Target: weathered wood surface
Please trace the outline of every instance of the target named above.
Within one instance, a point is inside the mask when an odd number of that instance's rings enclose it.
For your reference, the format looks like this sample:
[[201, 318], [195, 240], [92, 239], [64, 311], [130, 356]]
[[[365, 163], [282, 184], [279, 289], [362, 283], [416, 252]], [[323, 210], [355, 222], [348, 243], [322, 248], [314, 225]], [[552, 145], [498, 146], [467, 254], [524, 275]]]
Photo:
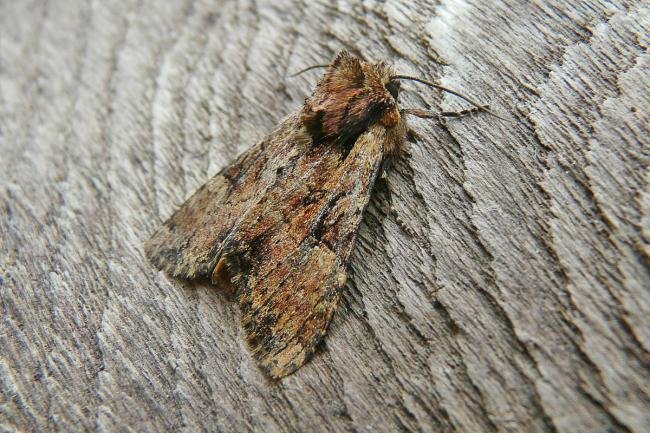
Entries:
[[[495, 2], [448, 0], [436, 2], [251, 2], [250, 1], [3, 1], [0, 7], [0, 196], [1, 232], [0, 431], [235, 431], [644, 432], [650, 427], [650, 281], [649, 10], [642, 2]], [[309, 364], [279, 383], [269, 383], [253, 364], [244, 341], [237, 308], [211, 286], [171, 280], [143, 260], [142, 241], [200, 184], [267, 132], [284, 115], [299, 106], [317, 79], [318, 71], [287, 80], [287, 73], [328, 59], [342, 47], [371, 59], [389, 59], [404, 71], [438, 79], [517, 119], [507, 123], [485, 115], [442, 123], [413, 119], [412, 157], [399, 161], [377, 189], [354, 255], [349, 286], [322, 351]], [[465, 107], [460, 101], [409, 83], [401, 105], [450, 109]], [[406, 235], [395, 214], [416, 234]]]

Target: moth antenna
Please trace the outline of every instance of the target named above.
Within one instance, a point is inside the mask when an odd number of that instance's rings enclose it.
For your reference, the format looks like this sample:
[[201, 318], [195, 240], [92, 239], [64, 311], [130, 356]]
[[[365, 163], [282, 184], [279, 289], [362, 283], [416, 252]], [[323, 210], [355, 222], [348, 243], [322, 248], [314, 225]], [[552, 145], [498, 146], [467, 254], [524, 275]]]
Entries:
[[309, 71], [313, 69], [322, 68], [326, 68], [330, 65], [326, 64], [316, 64], [318, 65], [313, 65], [300, 70], [294, 73], [289, 75], [289, 77], [294, 77], [299, 75], [305, 72]]
[[418, 77], [406, 75], [394, 75], [390, 77], [390, 81], [397, 80], [409, 80], [418, 82], [426, 85], [446, 92], [454, 95], [468, 102], [476, 107], [480, 110], [488, 113], [502, 120], [508, 120], [503, 117], [495, 113], [489, 109], [489, 106], [481, 104], [458, 92], [433, 82], [422, 79]]

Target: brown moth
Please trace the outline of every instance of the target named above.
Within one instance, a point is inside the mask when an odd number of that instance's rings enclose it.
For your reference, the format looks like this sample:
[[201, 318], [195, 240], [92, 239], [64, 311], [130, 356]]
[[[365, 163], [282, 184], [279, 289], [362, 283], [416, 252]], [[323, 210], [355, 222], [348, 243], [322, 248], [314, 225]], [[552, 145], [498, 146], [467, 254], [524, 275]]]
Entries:
[[432, 113], [421, 110], [400, 110], [397, 105], [400, 79], [411, 79], [457, 94], [436, 84], [396, 73], [385, 63], [367, 63], [341, 51], [333, 60], [313, 93], [299, 110], [285, 118], [276, 129], [202, 186], [161, 226], [145, 244], [146, 255], [155, 266], [174, 276], [190, 279], [205, 278], [233, 293], [241, 308], [243, 323], [254, 358], [270, 377], [279, 378], [294, 372], [310, 357], [325, 334], [346, 282], [346, 270], [357, 232], [374, 184], [388, 158], [404, 150], [406, 133], [405, 113], [422, 117], [457, 116], [488, 108], [472, 102], [477, 108], [457, 113]]

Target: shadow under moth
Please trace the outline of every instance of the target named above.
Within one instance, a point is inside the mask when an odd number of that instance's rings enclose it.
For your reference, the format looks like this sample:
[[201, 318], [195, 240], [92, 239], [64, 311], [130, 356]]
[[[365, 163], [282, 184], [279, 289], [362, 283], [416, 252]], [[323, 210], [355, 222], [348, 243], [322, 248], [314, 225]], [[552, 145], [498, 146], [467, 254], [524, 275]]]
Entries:
[[[341, 51], [329, 65], [316, 65], [327, 69], [313, 93], [299, 110], [283, 119], [275, 130], [200, 187], [145, 243], [145, 255], [158, 268], [174, 276], [188, 279], [207, 278], [232, 294], [240, 306], [243, 324], [253, 356], [263, 371], [273, 378], [281, 378], [295, 371], [308, 360], [325, 334], [346, 282], [346, 270], [357, 232], [374, 184], [390, 157], [405, 150], [406, 128], [405, 115], [424, 117], [457, 116], [490, 109], [437, 84], [397, 73], [384, 62], [368, 63]], [[474, 104], [474, 108], [456, 113], [434, 113], [417, 109], [401, 109], [396, 105], [401, 81], [407, 78], [450, 92]]]

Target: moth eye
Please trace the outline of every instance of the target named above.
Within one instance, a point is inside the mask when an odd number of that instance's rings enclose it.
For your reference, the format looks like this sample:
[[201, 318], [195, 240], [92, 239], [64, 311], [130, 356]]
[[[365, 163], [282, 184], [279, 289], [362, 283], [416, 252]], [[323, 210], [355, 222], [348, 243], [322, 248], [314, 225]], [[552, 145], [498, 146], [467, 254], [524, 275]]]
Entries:
[[401, 84], [398, 80], [392, 80], [394, 81], [389, 81], [387, 85], [386, 84], [386, 88], [393, 98], [396, 101], [398, 97]]

